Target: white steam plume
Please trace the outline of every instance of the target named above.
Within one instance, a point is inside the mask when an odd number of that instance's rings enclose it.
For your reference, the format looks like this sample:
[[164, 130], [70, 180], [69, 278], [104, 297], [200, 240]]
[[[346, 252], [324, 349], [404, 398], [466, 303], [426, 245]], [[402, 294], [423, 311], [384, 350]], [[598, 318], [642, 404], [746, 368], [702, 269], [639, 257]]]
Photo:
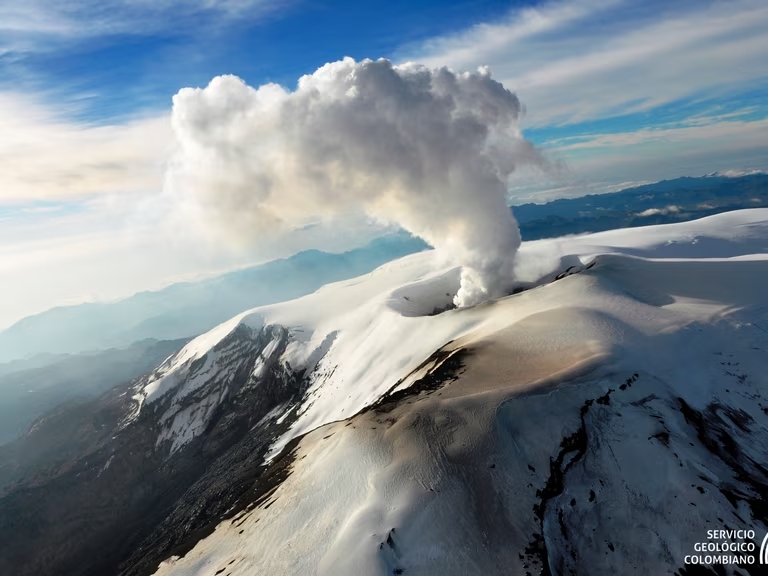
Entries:
[[310, 220], [361, 209], [376, 219], [402, 226], [463, 267], [456, 305], [466, 306], [503, 295], [511, 288], [513, 262], [520, 243], [519, 229], [506, 202], [508, 177], [521, 163], [540, 163], [539, 153], [523, 139], [518, 124], [521, 108], [518, 98], [493, 79], [487, 69], [459, 74], [445, 68], [433, 70], [415, 64], [395, 65], [386, 60], [356, 62], [349, 58], [323, 66], [313, 74], [302, 77], [292, 93], [273, 83], [254, 89], [235, 76], [216, 76], [205, 89], [182, 89], [174, 98], [172, 123], [182, 151], [168, 172], [167, 185], [171, 191], [192, 197], [203, 212], [225, 230], [241, 238], [257, 237], [279, 226], [298, 227]]

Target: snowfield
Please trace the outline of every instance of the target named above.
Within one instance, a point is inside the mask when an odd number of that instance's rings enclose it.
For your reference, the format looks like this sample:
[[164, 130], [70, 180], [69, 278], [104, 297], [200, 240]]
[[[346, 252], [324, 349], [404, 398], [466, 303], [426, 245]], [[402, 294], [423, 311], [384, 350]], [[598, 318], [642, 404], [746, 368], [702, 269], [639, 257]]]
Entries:
[[[291, 458], [291, 475], [260, 502], [227, 521], [184, 556], [163, 562], [157, 574], [334, 574], [674, 574], [710, 528], [753, 528], [761, 539], [768, 521], [762, 501], [768, 482], [768, 209], [730, 212], [688, 223], [647, 227], [524, 243], [517, 262], [518, 294], [467, 309], [447, 309], [458, 287], [459, 269], [445, 267], [434, 252], [419, 253], [385, 265], [363, 277], [330, 285], [299, 300], [249, 310], [193, 341], [136, 386], [134, 419], [144, 410], [161, 410], [159, 444], [175, 452], [205, 431], [214, 408], [227, 396], [229, 384], [245, 362], [255, 383], [268, 363], [306, 378], [306, 392], [298, 403], [280, 408], [264, 420], [293, 417], [289, 430], [274, 439], [269, 459]], [[258, 346], [227, 341], [238, 329], [261, 339]], [[283, 448], [300, 436], [299, 444], [287, 456]]]

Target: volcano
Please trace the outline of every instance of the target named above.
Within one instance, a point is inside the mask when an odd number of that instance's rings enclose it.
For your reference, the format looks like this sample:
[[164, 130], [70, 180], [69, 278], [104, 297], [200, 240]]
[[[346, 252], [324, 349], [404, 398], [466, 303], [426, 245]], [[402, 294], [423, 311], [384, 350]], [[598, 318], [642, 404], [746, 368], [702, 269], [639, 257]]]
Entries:
[[[768, 209], [735, 211], [695, 221], [524, 243], [517, 256], [515, 276], [524, 290], [473, 307], [453, 308], [462, 270], [443, 266], [433, 251], [411, 254], [355, 279], [327, 285], [304, 298], [248, 310], [196, 339], [147, 374], [90, 405], [89, 418], [101, 422], [85, 452], [0, 488], [0, 572], [17, 574], [234, 575], [259, 574], [377, 575], [478, 574], [690, 574], [684, 560], [712, 529], [754, 530], [760, 539], [768, 527], [768, 469]], [[26, 438], [51, 435], [55, 421], [43, 419]], [[758, 573], [754, 565], [735, 563], [721, 567], [727, 574]]]

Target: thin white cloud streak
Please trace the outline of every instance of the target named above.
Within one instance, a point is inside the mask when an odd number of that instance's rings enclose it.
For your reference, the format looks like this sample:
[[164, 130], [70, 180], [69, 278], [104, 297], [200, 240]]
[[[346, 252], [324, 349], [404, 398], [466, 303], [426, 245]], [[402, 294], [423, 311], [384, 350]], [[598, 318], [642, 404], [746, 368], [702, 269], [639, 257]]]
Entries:
[[16, 94], [0, 93], [0, 203], [54, 200], [82, 197], [87, 195], [141, 190], [160, 191], [165, 161], [173, 150], [173, 140], [168, 115], [137, 119], [116, 125], [95, 126], [63, 120], [57, 117], [47, 105], [31, 103], [29, 97]]
[[742, 174], [758, 171], [768, 171], [768, 120], [748, 121], [719, 119], [710, 123], [687, 126], [664, 127], [552, 141], [552, 152], [568, 166], [556, 178], [546, 179], [537, 174], [513, 182], [510, 194], [515, 203], [534, 202], [540, 203], [563, 197], [576, 197], [592, 193], [603, 193], [661, 180], [685, 176], [701, 176], [714, 172], [729, 174]]
[[684, 144], [683, 151], [688, 152], [697, 149], [706, 149], [719, 150], [725, 143], [733, 151], [753, 149], [759, 147], [768, 147], [768, 120], [748, 121], [728, 121], [724, 120], [716, 123], [672, 128], [649, 128], [635, 131], [596, 135], [585, 141], [559, 145], [554, 142], [559, 153], [563, 154], [585, 150], [599, 149], [608, 156], [613, 153], [626, 154], [628, 147], [652, 146], [661, 153], [669, 152], [658, 147], [672, 146], [679, 150], [679, 145]]
[[654, 181], [683, 176], [698, 176], [714, 172], [768, 170], [768, 119], [750, 122], [726, 121], [711, 125], [639, 131], [597, 136], [588, 141], [572, 144], [558, 148], [558, 152], [566, 158], [574, 174], [597, 181], [620, 177], [633, 180]]
[[11, 2], [0, 2], [0, 32], [9, 33], [62, 34], [75, 32], [72, 25], [67, 19], [46, 9], [44, 4], [38, 2], [24, 3], [9, 1]]
[[488, 64], [504, 84], [515, 90], [528, 108], [527, 126], [537, 126], [570, 123], [643, 110], [685, 98], [707, 95], [725, 95], [756, 86], [768, 79], [768, 6], [764, 1], [752, 0], [700, 3], [648, 3], [640, 7], [634, 2], [588, 2], [578, 1], [550, 3], [538, 8], [512, 12], [504, 22], [477, 26], [461, 33], [429, 41], [403, 55], [431, 66], [444, 65], [465, 69]]
[[29, 53], [50, 50], [64, 42], [96, 37], [106, 37], [119, 34], [144, 35], [159, 33], [179, 34], [189, 30], [194, 20], [205, 20], [206, 29], [214, 28], [220, 24], [243, 18], [263, 18], [290, 4], [288, 1], [272, 0], [122, 0], [107, 3], [96, 0], [76, 0], [65, 2], [53, 0], [27, 0], [23, 3], [12, 0], [0, 0], [0, 53]]

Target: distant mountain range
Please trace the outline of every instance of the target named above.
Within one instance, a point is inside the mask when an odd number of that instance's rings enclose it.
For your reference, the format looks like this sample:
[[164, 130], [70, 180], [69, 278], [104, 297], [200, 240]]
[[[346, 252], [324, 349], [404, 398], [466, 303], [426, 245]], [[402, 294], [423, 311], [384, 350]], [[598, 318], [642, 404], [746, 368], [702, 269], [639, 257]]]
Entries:
[[[174, 284], [162, 290], [140, 293], [117, 302], [85, 304], [55, 308], [23, 319], [0, 334], [0, 362], [46, 354], [74, 353], [127, 346], [142, 339], [170, 340], [190, 337], [204, 332], [242, 311], [253, 307], [296, 298], [314, 291], [325, 284], [362, 275], [389, 261], [428, 248], [424, 242], [403, 233], [377, 239], [366, 246], [339, 255], [313, 250], [201, 281]], [[740, 177], [712, 176], [676, 179], [605, 194], [557, 200], [544, 204], [526, 204], [513, 207], [524, 241], [603, 230], [687, 221], [730, 210], [768, 206], [768, 174], [754, 174]]]
[[524, 204], [513, 208], [524, 240], [532, 240], [573, 234], [687, 221], [736, 209], [768, 207], [768, 174], [761, 173], [737, 177], [730, 177], [714, 175], [703, 177], [685, 177], [627, 189], [613, 193], [593, 195], [570, 199], [561, 199], [543, 204]]
[[23, 319], [0, 333], [0, 363], [45, 354], [77, 353], [84, 351], [123, 347], [144, 339], [170, 340], [190, 337], [206, 331], [238, 313], [253, 307], [296, 298], [312, 292], [329, 283], [362, 275], [389, 261], [428, 248], [424, 242], [404, 233], [379, 238], [361, 248], [338, 254], [309, 250], [292, 256], [196, 282], [177, 283], [158, 291], [139, 293], [120, 301], [107, 303], [89, 303], [55, 308]]
[[[146, 340], [137, 342], [126, 348], [74, 355], [51, 355], [39, 356], [33, 361], [19, 361], [2, 365], [5, 371], [0, 371], [0, 445], [12, 440], [26, 431], [36, 418], [56, 407], [66, 403], [65, 408], [97, 397], [116, 386], [126, 384], [151, 369], [181, 348], [188, 340], [182, 339], [171, 341]], [[19, 465], [37, 456], [26, 447], [17, 454]], [[0, 486], [8, 473], [8, 467], [0, 463]], [[0, 446], [0, 460], [4, 460], [7, 455]]]

